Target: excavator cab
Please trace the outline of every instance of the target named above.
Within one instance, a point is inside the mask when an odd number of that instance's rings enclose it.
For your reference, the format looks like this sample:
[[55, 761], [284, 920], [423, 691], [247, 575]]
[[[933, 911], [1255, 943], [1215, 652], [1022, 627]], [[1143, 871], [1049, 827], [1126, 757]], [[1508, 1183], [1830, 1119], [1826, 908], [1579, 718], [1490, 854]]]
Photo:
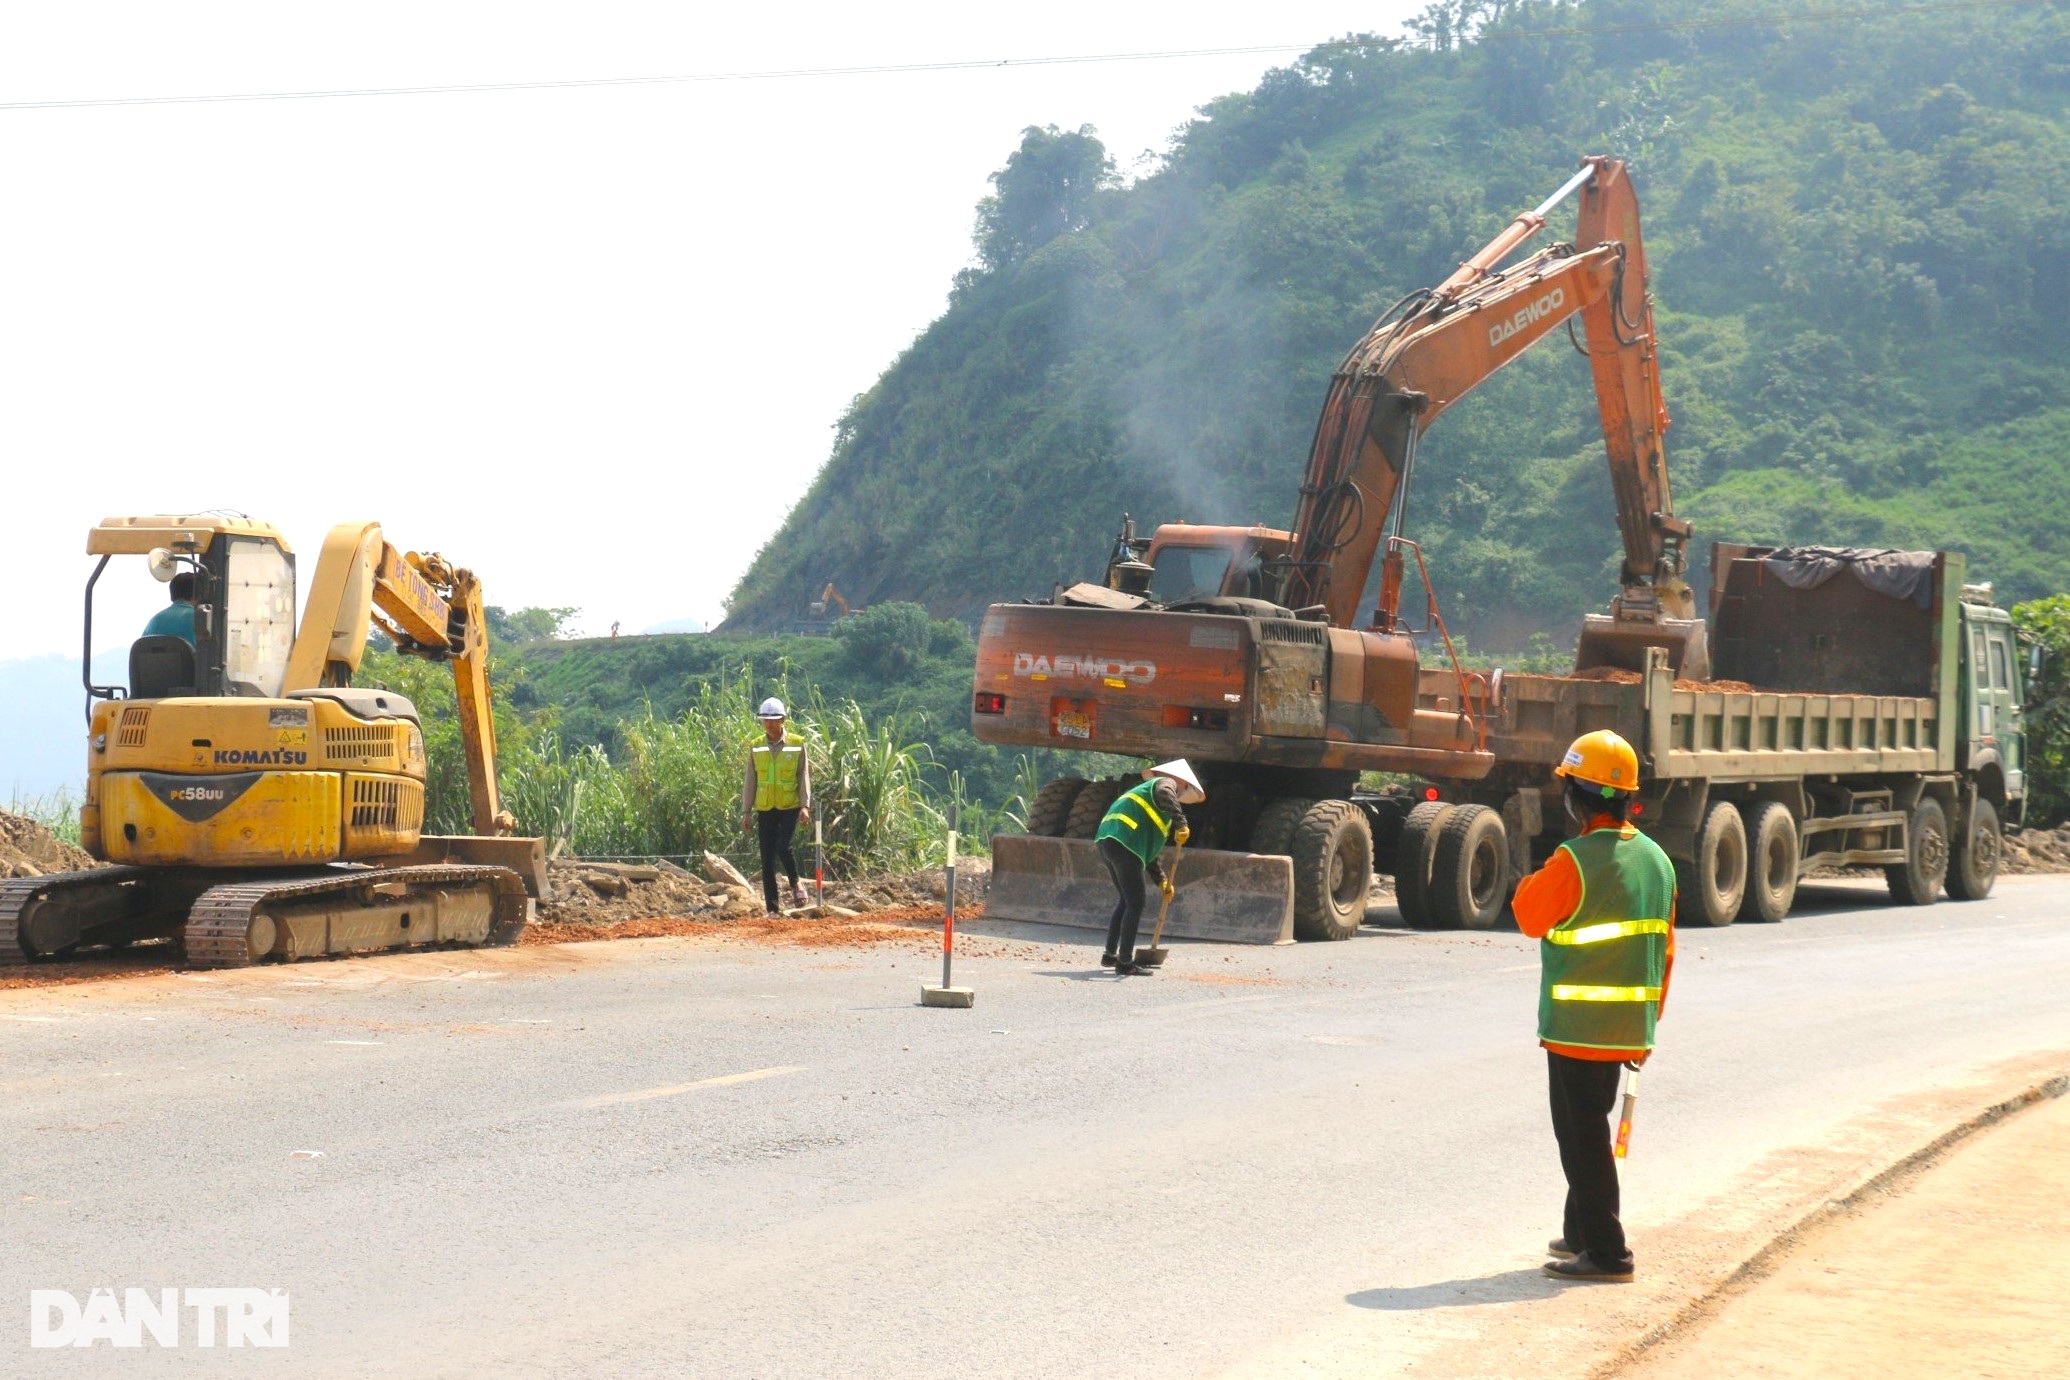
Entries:
[[88, 580], [85, 598], [85, 646], [94, 646], [95, 587], [117, 555], [143, 555], [151, 576], [173, 588], [190, 587], [194, 609], [191, 640], [178, 634], [144, 634], [131, 643], [127, 687], [95, 685], [89, 667], [85, 685], [91, 698], [152, 700], [178, 696], [266, 697], [280, 694], [295, 634], [296, 559], [279, 531], [250, 518], [198, 517], [110, 518], [89, 533], [87, 552], [100, 558]]
[[1217, 599], [1271, 600], [1272, 592], [1269, 573], [1274, 563], [1284, 558], [1292, 543], [1289, 532], [1257, 526], [1239, 527], [1165, 523], [1156, 529], [1144, 558], [1152, 570], [1147, 595], [1168, 608], [1192, 607]]

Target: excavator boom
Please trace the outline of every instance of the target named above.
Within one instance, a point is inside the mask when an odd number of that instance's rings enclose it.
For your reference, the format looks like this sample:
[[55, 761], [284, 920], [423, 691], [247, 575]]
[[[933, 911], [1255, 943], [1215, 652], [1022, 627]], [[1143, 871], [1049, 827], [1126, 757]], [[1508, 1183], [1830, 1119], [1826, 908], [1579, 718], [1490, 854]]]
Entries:
[[479, 835], [509, 834], [514, 826], [502, 810], [496, 781], [495, 738], [488, 681], [485, 618], [479, 583], [471, 571], [453, 566], [438, 554], [403, 553], [385, 540], [378, 523], [339, 523], [326, 537], [285, 678], [285, 692], [347, 685], [361, 661], [370, 627], [379, 626], [404, 653], [450, 662], [454, 674], [460, 731], [467, 769], [473, 827]]
[[[1293, 526], [1295, 541], [1283, 602], [1296, 607], [1323, 604], [1333, 625], [1352, 626], [1375, 559], [1387, 548], [1375, 627], [1399, 626], [1402, 568], [1397, 539], [1404, 530], [1418, 438], [1446, 409], [1556, 329], [1579, 317], [1583, 321], [1625, 549], [1616, 618], [1653, 628], [1694, 614], [1682, 575], [1682, 547], [1690, 529], [1672, 514], [1662, 439], [1669, 420], [1660, 385], [1637, 203], [1622, 162], [1593, 157], [1558, 193], [1513, 223], [1439, 286], [1404, 300], [1353, 348], [1335, 373], [1316, 432]], [[1543, 229], [1550, 209], [1578, 189], [1582, 197], [1575, 244], [1543, 248], [1506, 269], [1496, 265]], [[1662, 634], [1671, 643], [1688, 641], [1680, 630]]]

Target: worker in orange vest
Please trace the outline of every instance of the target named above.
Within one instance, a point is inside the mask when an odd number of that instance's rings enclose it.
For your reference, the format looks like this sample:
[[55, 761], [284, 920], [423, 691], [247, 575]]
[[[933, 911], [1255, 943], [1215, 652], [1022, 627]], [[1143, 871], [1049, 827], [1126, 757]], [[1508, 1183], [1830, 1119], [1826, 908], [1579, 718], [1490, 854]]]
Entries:
[[1520, 883], [1512, 904], [1521, 933], [1541, 940], [1540, 1042], [1547, 1052], [1553, 1126], [1568, 1187], [1561, 1236], [1549, 1243], [1548, 1275], [1580, 1281], [1630, 1282], [1635, 1266], [1620, 1219], [1620, 1192], [1609, 1118], [1616, 1101], [1621, 1066], [1639, 1067], [1650, 1054], [1673, 965], [1676, 880], [1666, 852], [1632, 825], [1628, 818], [1638, 783], [1638, 759], [1628, 741], [1603, 729], [1575, 740], [1555, 773], [1565, 781], [1564, 808], [1581, 833], [1561, 844], [1544, 866]]

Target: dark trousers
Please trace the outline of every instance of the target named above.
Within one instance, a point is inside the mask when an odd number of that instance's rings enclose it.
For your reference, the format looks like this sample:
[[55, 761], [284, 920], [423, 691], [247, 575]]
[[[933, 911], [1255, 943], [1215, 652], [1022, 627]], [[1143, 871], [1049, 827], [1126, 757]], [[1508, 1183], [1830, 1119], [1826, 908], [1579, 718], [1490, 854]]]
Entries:
[[1563, 1217], [1563, 1235], [1570, 1248], [1586, 1251], [1599, 1265], [1629, 1267], [1631, 1258], [1620, 1219], [1620, 1190], [1609, 1118], [1616, 1104], [1621, 1064], [1617, 1062], [1581, 1060], [1547, 1050], [1551, 1114], [1562, 1166], [1569, 1185]]
[[1098, 841], [1098, 850], [1118, 890], [1119, 898], [1110, 919], [1105, 952], [1118, 957], [1125, 962], [1132, 961], [1146, 897], [1144, 864], [1126, 846], [1111, 838]]
[[761, 877], [766, 907], [771, 912], [780, 911], [777, 877], [777, 866], [780, 861], [791, 885], [797, 887], [799, 872], [792, 845], [801, 811], [795, 808], [757, 811], [757, 834], [761, 865]]

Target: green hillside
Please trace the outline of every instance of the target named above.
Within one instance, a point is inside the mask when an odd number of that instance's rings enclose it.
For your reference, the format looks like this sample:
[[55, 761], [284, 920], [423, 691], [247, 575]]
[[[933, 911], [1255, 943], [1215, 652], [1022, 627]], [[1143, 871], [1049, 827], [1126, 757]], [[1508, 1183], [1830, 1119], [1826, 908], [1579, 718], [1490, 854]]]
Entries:
[[[1030, 129], [978, 211], [977, 266], [959, 275], [948, 308], [843, 418], [829, 463], [732, 594], [729, 628], [787, 626], [830, 578], [858, 605], [914, 599], [940, 616], [967, 618], [993, 598], [1033, 595], [1093, 570], [1124, 508], [1147, 520], [1287, 522], [1328, 374], [1342, 354], [1399, 295], [1434, 282], [1592, 152], [1615, 153], [1634, 164], [1654, 269], [1678, 506], [1708, 539], [1805, 540], [1960, 548], [2013, 599], [2070, 589], [2070, 18], [2057, 4], [1969, 5], [1837, 22], [1744, 22], [1789, 8], [1787, 0], [1502, 0], [1432, 6], [1407, 42], [1373, 38], [1331, 45], [1198, 112], [1153, 174], [1121, 186], [1092, 132]], [[1614, 590], [1617, 538], [1586, 366], [1555, 338], [1447, 415], [1422, 449], [1409, 529], [1425, 543], [1448, 614], [1482, 647], [1520, 649], [1537, 630], [1567, 631]]]

